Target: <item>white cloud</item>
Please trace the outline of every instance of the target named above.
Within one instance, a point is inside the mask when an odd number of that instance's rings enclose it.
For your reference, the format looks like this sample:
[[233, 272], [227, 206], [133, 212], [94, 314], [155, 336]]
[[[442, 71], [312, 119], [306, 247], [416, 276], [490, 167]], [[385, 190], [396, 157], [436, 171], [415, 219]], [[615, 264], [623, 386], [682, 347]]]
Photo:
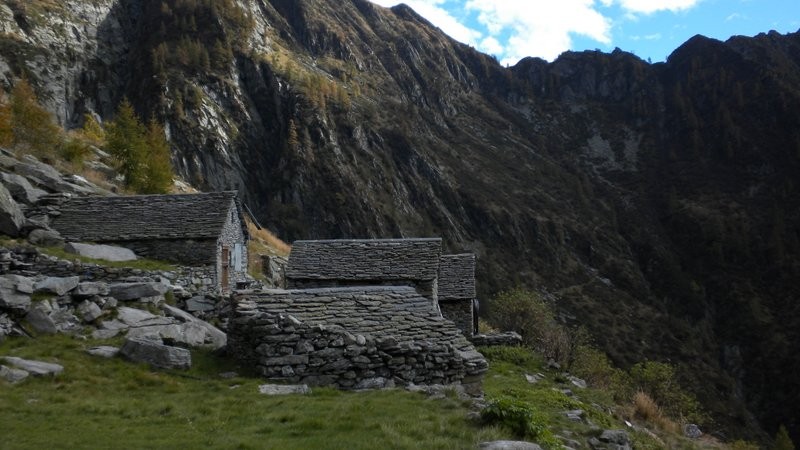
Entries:
[[634, 13], [649, 14], [661, 11], [665, 11], [676, 12], [689, 9], [698, 4], [701, 0], [619, 0], [619, 3], [622, 8]]
[[[513, 64], [527, 56], [535, 56], [551, 60], [572, 47], [572, 37], [577, 35], [584, 36], [604, 45], [612, 45], [612, 19], [606, 15], [615, 7], [619, 19], [636, 20], [639, 16], [662, 12], [680, 12], [691, 8], [704, 0], [403, 0], [412, 8], [455, 39], [476, 47], [485, 52], [499, 56], [503, 64]], [[384, 6], [391, 6], [401, 2], [397, 0], [371, 0]], [[659, 39], [661, 35], [640, 36], [641, 39]], [[468, 15], [472, 20], [464, 20]]]
[[512, 64], [526, 56], [537, 56], [551, 60], [571, 47], [571, 34], [580, 34], [605, 44], [611, 44], [610, 28], [612, 22], [594, 9], [595, 0], [561, 0], [554, 2], [550, 1], [510, 0], [467, 0], [465, 7], [469, 10], [477, 13], [478, 21], [488, 29], [490, 35], [495, 36], [507, 33], [508, 37], [502, 63]]
[[749, 18], [747, 16], [740, 13], [733, 13], [726, 17], [725, 21], [727, 22], [735, 20], [745, 20]]

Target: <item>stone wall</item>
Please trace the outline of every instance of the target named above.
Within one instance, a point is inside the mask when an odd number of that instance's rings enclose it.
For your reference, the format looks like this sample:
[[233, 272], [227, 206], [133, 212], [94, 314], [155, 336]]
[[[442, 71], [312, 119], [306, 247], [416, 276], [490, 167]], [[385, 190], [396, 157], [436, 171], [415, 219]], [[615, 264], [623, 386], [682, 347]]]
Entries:
[[333, 385], [343, 388], [373, 387], [388, 384], [448, 384], [459, 383], [475, 393], [480, 392], [480, 381], [487, 368], [486, 361], [463, 336], [451, 321], [442, 318], [412, 287], [396, 287], [366, 287], [283, 291], [241, 292], [235, 296], [233, 314], [228, 326], [229, 351], [242, 361], [255, 367], [266, 378], [317, 385]]
[[[217, 273], [222, 277], [222, 250], [223, 246], [229, 248], [229, 261], [227, 261], [229, 269], [228, 290], [223, 293], [227, 293], [236, 288], [237, 283], [248, 281], [247, 269], [248, 271], [248, 257], [246, 241], [243, 231], [242, 223], [233, 200], [231, 200], [231, 205], [229, 209], [229, 213], [216, 244], [215, 251]], [[219, 283], [220, 290], [222, 286], [222, 282], [220, 278]]]
[[210, 266], [202, 267], [176, 267], [174, 271], [147, 271], [142, 269], [109, 267], [91, 263], [83, 263], [78, 260], [70, 261], [61, 259], [40, 253], [37, 249], [30, 247], [5, 248], [0, 246], [0, 274], [15, 274], [25, 276], [31, 276], [36, 274], [53, 277], [65, 277], [78, 276], [82, 282], [87, 281], [116, 282], [139, 278], [146, 278], [154, 281], [167, 280], [171, 285], [182, 288], [189, 293], [202, 293], [216, 291], [216, 281], [214, 268]]
[[474, 318], [473, 303], [471, 299], [470, 300], [440, 301], [439, 305], [442, 316], [454, 322], [456, 326], [467, 338], [471, 338], [474, 332]]
[[135, 240], [131, 241], [115, 240], [109, 240], [98, 242], [103, 244], [120, 246], [131, 249], [137, 255], [145, 258], [173, 262], [177, 262], [181, 264], [202, 266], [213, 265], [216, 260], [216, 239], [176, 239], [174, 240]]
[[443, 316], [455, 322], [467, 338], [472, 336], [474, 329], [474, 316], [473, 301], [476, 297], [475, 276], [475, 256], [471, 254], [461, 254], [459, 255], [443, 255], [440, 260], [439, 275], [438, 281], [439, 285], [438, 299], [440, 308]]

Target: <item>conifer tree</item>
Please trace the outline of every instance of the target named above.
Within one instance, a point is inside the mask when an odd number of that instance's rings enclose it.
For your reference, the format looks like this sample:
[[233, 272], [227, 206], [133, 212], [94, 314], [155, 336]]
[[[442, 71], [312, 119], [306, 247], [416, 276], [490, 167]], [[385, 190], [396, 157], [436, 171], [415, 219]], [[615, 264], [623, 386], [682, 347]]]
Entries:
[[171, 162], [171, 153], [169, 144], [166, 139], [164, 129], [152, 116], [149, 122], [145, 139], [147, 152], [146, 159], [148, 167], [147, 166], [146, 180], [141, 192], [151, 194], [168, 192], [173, 180], [173, 170]]
[[146, 151], [146, 143], [144, 138], [146, 130], [137, 117], [130, 102], [125, 97], [118, 107], [114, 120], [109, 124], [106, 135], [107, 141], [107, 149], [114, 159], [118, 169], [125, 178], [125, 184], [137, 192], [145, 183]]
[[796, 450], [793, 442], [789, 435], [787, 430], [785, 426], [781, 425], [777, 433], [775, 441], [773, 448], [775, 450]]

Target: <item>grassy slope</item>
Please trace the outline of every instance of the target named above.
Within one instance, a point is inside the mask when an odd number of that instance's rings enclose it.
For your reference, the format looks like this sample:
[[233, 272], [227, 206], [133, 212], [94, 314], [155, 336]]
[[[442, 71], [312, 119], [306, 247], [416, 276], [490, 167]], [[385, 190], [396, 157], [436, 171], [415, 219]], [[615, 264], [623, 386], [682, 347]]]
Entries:
[[193, 352], [195, 367], [187, 372], [156, 372], [120, 359], [105, 360], [87, 355], [83, 351], [96, 343], [59, 336], [35, 340], [10, 339], [0, 345], [0, 355], [14, 355], [57, 362], [65, 366], [65, 373], [54, 378], [30, 379], [13, 386], [0, 381], [0, 421], [3, 431], [0, 447], [4, 449], [77, 448], [241, 448], [320, 449], [427, 448], [434, 449], [471, 448], [479, 441], [508, 437], [500, 428], [480, 426], [467, 420], [465, 405], [457, 399], [429, 400], [420, 394], [397, 391], [353, 393], [317, 388], [311, 396], [268, 397], [257, 394], [257, 387], [262, 381], [252, 376], [223, 380], [217, 374], [229, 370], [244, 371], [225, 360], [200, 352]]

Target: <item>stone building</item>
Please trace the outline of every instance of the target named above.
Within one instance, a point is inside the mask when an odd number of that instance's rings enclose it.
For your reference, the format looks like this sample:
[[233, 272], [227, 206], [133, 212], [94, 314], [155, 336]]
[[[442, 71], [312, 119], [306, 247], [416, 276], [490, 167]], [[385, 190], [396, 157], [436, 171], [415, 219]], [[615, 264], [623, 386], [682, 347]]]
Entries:
[[441, 238], [421, 238], [417, 239], [348, 240], [319, 240], [295, 241], [293, 245], [286, 274], [287, 284], [290, 289], [360, 286], [412, 286], [438, 310], [438, 289], [437, 282], [442, 244]]
[[228, 349], [237, 358], [267, 378], [311, 385], [331, 385], [347, 389], [379, 388], [397, 385], [422, 384], [461, 384], [470, 393], [480, 395], [482, 378], [488, 367], [485, 359], [459, 331], [453, 322], [444, 318], [413, 288], [406, 286], [365, 286], [291, 290], [274, 290], [254, 292], [237, 291], [232, 317], [228, 326]]
[[213, 267], [216, 275], [214, 282], [220, 292], [229, 293], [237, 283], [247, 280], [247, 241], [249, 237], [241, 206], [234, 191], [196, 194], [89, 197], [76, 197], [67, 199], [60, 203], [56, 212], [51, 212], [52, 225], [67, 241], [100, 243], [130, 248], [139, 256], [199, 267]]
[[466, 337], [472, 337], [474, 329], [474, 312], [473, 305], [476, 298], [475, 277], [475, 254], [460, 254], [458, 255], [443, 255], [440, 260], [438, 283], [438, 299], [441, 312], [444, 317], [453, 321]]

